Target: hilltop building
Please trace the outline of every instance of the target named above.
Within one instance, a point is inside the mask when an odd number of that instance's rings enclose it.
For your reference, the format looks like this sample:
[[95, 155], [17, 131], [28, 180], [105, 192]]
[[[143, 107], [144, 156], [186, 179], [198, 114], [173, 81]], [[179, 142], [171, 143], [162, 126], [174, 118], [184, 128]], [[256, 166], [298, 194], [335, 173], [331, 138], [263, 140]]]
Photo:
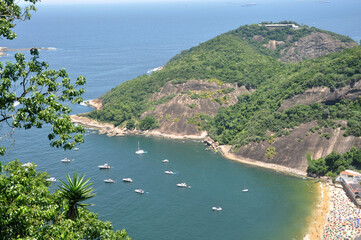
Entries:
[[274, 27], [272, 28], [279, 27], [283, 27], [290, 26], [294, 29], [299, 29], [299, 26], [298, 26], [294, 24], [259, 24], [259, 26], [262, 26], [263, 25], [267, 27]]

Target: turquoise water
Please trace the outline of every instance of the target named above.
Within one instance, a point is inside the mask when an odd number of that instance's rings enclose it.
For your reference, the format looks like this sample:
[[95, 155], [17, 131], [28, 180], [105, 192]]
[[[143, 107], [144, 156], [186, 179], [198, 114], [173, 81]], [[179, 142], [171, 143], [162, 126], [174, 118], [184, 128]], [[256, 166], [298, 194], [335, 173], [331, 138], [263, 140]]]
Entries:
[[[302, 235], [308, 214], [315, 199], [312, 184], [306, 181], [279, 174], [275, 172], [245, 165], [225, 159], [211, 151], [205, 151], [206, 146], [202, 143], [189, 140], [183, 141], [135, 136], [119, 137], [108, 137], [88, 130], [85, 139], [86, 143], [80, 146], [78, 151], [65, 152], [47, 147], [24, 147], [16, 143], [12, 150], [19, 153], [19, 159], [30, 160], [38, 164], [38, 169], [47, 171], [52, 177], [63, 179], [65, 174], [76, 172], [91, 177], [97, 196], [90, 201], [96, 205], [89, 209], [98, 213], [101, 219], [112, 221], [116, 229], [126, 228], [129, 234], [135, 239], [299, 239]], [[143, 155], [136, 155], [138, 140], [142, 149], [148, 152]], [[175, 185], [185, 181], [191, 188], [181, 189]], [[100, 170], [97, 166], [107, 163], [112, 167], [108, 170]], [[132, 177], [133, 183], [122, 183], [121, 178]], [[212, 206], [220, 206], [224, 209], [220, 212], [212, 212]], [[59, 160], [65, 157], [75, 160], [70, 163], [63, 163]], [[140, 188], [147, 192], [142, 196], [133, 191]], [[110, 178], [117, 181], [113, 184], [106, 184], [103, 180]], [[163, 174], [167, 169], [177, 173], [174, 175]], [[164, 158], [170, 160], [168, 164], [161, 163]], [[245, 193], [240, 190], [248, 188], [249, 192]], [[54, 188], [60, 183], [54, 183]]]
[[[8, 147], [8, 153], [1, 161], [9, 161], [18, 157], [22, 162], [32, 161], [38, 165], [38, 169], [46, 171], [53, 177], [63, 179], [67, 173], [83, 173], [92, 180], [97, 196], [90, 201], [95, 204], [90, 210], [97, 212], [102, 220], [112, 221], [115, 229], [125, 228], [134, 239], [298, 239], [302, 237], [307, 217], [315, 200], [312, 184], [306, 181], [277, 173], [227, 160], [218, 155], [205, 150], [205, 145], [197, 142], [131, 136], [125, 137], [110, 137], [99, 135], [94, 131], [87, 131], [79, 151], [63, 151], [49, 147], [47, 138], [48, 128], [25, 131], [19, 130], [4, 142]], [[83, 73], [87, 80], [85, 99], [97, 98], [118, 84], [144, 73], [153, 68], [163, 65], [175, 54], [241, 25], [264, 21], [292, 20], [350, 36], [357, 41], [361, 39], [360, 16], [361, 3], [355, 0], [345, 1], [338, 0], [328, 4], [322, 4], [312, 1], [280, 1], [260, 3], [253, 7], [243, 8], [237, 2], [198, 4], [189, 3], [97, 6], [55, 6], [40, 5], [32, 20], [17, 26], [18, 39], [14, 41], [1, 40], [1, 44], [10, 48], [39, 47], [55, 47], [56, 51], [41, 51], [41, 59], [49, 61], [51, 68], [65, 67], [73, 78]], [[135, 154], [138, 142], [149, 153], [139, 156]], [[91, 111], [89, 107], [73, 106], [74, 113]], [[108, 170], [99, 170], [97, 166], [107, 162], [113, 167]], [[187, 182], [192, 188], [178, 189], [176, 183]], [[120, 181], [123, 177], [131, 177], [134, 181], [128, 185]], [[148, 193], [141, 195], [134, 193], [135, 188], [142, 188]], [[64, 156], [75, 160], [68, 164], [60, 162]], [[222, 212], [212, 212], [211, 206], [222, 206]], [[108, 178], [116, 179], [117, 183], [107, 184], [102, 181]], [[167, 169], [178, 173], [171, 176], [163, 173]], [[249, 193], [241, 193], [242, 188], [249, 188]], [[170, 160], [169, 164], [160, 163], [165, 158]], [[11, 60], [11, 55], [1, 60]]]

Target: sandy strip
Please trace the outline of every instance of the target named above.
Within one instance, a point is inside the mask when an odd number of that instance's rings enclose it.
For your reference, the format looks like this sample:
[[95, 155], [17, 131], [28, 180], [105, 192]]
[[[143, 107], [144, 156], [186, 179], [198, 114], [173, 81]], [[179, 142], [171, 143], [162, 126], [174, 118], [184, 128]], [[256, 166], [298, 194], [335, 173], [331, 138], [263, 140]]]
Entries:
[[317, 190], [319, 197], [315, 204], [314, 209], [311, 216], [309, 218], [308, 222], [307, 233], [305, 237], [304, 236], [304, 240], [316, 240], [323, 239], [323, 230], [327, 220], [327, 214], [329, 213], [330, 209], [330, 186], [326, 186], [328, 185], [322, 183], [318, 183], [320, 187], [317, 187]]

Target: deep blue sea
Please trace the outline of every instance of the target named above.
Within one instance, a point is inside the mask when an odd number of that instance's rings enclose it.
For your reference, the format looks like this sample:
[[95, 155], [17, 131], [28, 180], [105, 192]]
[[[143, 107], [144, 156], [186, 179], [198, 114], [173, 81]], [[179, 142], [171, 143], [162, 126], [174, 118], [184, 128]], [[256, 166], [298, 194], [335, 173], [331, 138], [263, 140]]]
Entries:
[[[262, 169], [227, 160], [218, 155], [205, 150], [205, 146], [200, 142], [130, 136], [126, 137], [108, 137], [88, 129], [84, 137], [85, 143], [79, 146], [79, 151], [64, 151], [50, 147], [47, 138], [49, 126], [42, 129], [26, 130], [16, 130], [12, 137], [7, 138], [0, 143], [8, 147], [8, 153], [0, 160], [6, 162], [17, 158], [23, 162], [31, 161], [37, 164], [39, 170], [47, 171], [52, 177], [64, 179], [66, 174], [77, 172], [91, 178], [97, 195], [91, 202], [95, 204], [90, 210], [97, 212], [102, 220], [112, 221], [115, 229], [125, 228], [133, 239], [281, 239], [301, 239], [304, 234], [306, 223], [315, 201], [314, 187], [310, 182]], [[201, 3], [172, 3], [93, 5], [47, 5], [44, 0], [30, 21], [18, 23], [15, 29], [19, 38], [12, 41], [2, 40], [0, 45], [10, 48], [53, 47], [57, 50], [40, 52], [41, 60], [48, 61], [52, 69], [65, 68], [73, 79], [82, 74], [87, 80], [85, 100], [97, 98], [117, 85], [147, 72], [151, 69], [163, 65], [174, 55], [218, 35], [243, 25], [267, 21], [291, 20], [349, 36], [358, 42], [361, 38], [361, 2], [357, 0], [306, 1], [260, 1], [253, 7], [241, 7], [244, 2], [236, 1]], [[148, 153], [141, 156], [135, 154], [138, 142]], [[74, 113], [91, 111], [89, 107], [73, 106]], [[176, 184], [184, 181], [193, 187], [185, 189], [176, 188]], [[108, 163], [113, 167], [108, 170], [98, 170], [97, 165]], [[137, 188], [143, 188], [147, 193], [140, 196], [133, 191]], [[131, 177], [134, 182], [128, 184], [121, 182], [123, 177]], [[222, 206], [222, 212], [212, 212], [211, 206]], [[107, 184], [102, 181], [108, 178], [116, 179], [117, 183]], [[64, 156], [75, 160], [69, 163], [60, 162]], [[171, 176], [163, 173], [166, 169], [178, 173]], [[12, 53], [0, 61], [12, 61]], [[169, 159], [169, 164], [162, 164], [162, 159]], [[249, 193], [242, 193], [242, 188], [249, 188]], [[58, 186], [55, 182], [53, 190]]]

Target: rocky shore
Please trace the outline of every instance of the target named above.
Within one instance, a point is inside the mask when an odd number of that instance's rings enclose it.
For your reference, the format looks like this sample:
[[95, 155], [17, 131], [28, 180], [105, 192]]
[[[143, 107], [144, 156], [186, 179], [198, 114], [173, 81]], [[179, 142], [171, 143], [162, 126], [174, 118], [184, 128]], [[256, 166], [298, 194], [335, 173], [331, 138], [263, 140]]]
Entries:
[[[231, 152], [231, 145], [222, 145], [218, 146], [218, 144], [208, 137], [206, 131], [201, 132], [200, 134], [188, 135], [182, 135], [170, 133], [166, 133], [155, 130], [149, 130], [145, 131], [137, 130], [128, 130], [125, 128], [115, 127], [114, 125], [107, 123], [101, 123], [93, 119], [88, 118], [83, 116], [75, 115], [71, 115], [72, 122], [83, 125], [84, 127], [99, 130], [99, 134], [105, 134], [109, 136], [141, 135], [151, 136], [156, 137], [161, 137], [175, 139], [193, 139], [204, 140], [208, 144], [215, 150], [220, 152], [225, 158], [243, 163], [265, 168], [272, 169], [281, 172], [293, 175], [304, 177], [308, 174], [304, 171], [280, 165], [268, 163], [263, 162], [252, 159], [246, 158], [241, 157]], [[89, 100], [83, 102], [89, 106], [97, 109], [101, 109], [102, 105], [101, 101], [99, 99]]]

